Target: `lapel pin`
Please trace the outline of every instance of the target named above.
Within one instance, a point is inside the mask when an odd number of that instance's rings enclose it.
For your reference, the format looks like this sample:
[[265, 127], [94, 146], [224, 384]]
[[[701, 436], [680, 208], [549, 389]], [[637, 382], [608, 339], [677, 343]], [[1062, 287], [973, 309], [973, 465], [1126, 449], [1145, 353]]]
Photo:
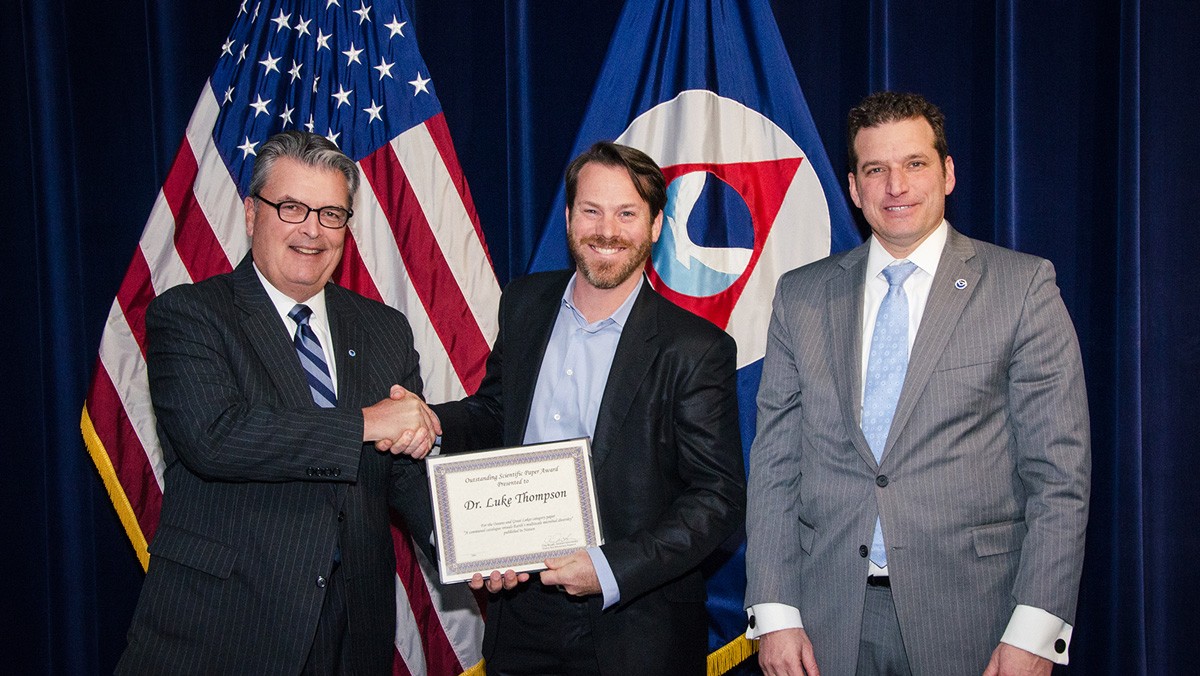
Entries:
[[348, 350], [348, 355], [351, 357], [355, 357], [357, 352], [353, 349], [349, 349], [351, 350]]
[[956, 280], [954, 284], [956, 289], [961, 290], [965, 289], [967, 286], [967, 281], [961, 278]]

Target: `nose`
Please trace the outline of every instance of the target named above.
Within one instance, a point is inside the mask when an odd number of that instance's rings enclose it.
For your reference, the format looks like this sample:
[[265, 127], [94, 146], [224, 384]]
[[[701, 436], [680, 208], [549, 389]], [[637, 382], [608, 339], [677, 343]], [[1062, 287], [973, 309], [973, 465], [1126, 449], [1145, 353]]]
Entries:
[[904, 171], [888, 171], [887, 191], [891, 195], [899, 195], [907, 192], [907, 177]]
[[615, 213], [608, 213], [598, 220], [596, 230], [597, 234], [603, 237], [609, 238], [618, 236], [621, 231], [621, 226]]
[[310, 211], [303, 221], [298, 224], [300, 231], [309, 238], [315, 238], [320, 234], [322, 227], [319, 222], [317, 211]]

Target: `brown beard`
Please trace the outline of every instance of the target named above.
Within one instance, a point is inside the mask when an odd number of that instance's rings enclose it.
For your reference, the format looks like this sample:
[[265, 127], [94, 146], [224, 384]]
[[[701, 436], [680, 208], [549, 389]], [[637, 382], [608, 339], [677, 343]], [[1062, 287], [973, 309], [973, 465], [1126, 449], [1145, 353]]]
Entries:
[[[651, 254], [651, 243], [648, 239], [638, 246], [622, 238], [608, 238], [597, 236], [589, 237], [585, 240], [577, 239], [570, 229], [568, 235], [570, 252], [578, 270], [589, 284], [598, 289], [612, 289], [619, 286], [644, 267]], [[602, 248], [625, 248], [629, 255], [622, 263], [589, 263], [583, 251], [586, 246], [596, 246]]]

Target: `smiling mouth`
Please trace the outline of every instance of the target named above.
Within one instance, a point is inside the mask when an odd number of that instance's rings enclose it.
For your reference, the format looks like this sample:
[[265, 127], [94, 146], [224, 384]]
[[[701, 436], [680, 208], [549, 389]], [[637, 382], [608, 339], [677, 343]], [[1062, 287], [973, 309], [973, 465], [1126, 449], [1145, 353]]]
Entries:
[[291, 246], [290, 248], [295, 251], [302, 254], [309, 255], [317, 255], [323, 253], [324, 250], [322, 249], [309, 248], [297, 246]]
[[613, 255], [625, 249], [622, 247], [603, 247], [593, 244], [589, 245], [592, 250], [603, 255]]
[[913, 205], [901, 205], [895, 206], [885, 207], [885, 211], [894, 212], [903, 211], [913, 207]]

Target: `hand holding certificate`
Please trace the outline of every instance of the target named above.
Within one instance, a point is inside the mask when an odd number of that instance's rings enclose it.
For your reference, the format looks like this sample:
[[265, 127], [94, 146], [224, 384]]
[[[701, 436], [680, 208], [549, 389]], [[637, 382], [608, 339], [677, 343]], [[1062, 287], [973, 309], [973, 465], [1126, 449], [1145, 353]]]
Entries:
[[576, 439], [500, 450], [432, 457], [427, 460], [439, 557], [439, 572], [443, 583], [468, 581], [477, 573], [487, 576], [493, 570], [533, 571], [546, 568], [542, 561], [601, 544], [588, 439]]

